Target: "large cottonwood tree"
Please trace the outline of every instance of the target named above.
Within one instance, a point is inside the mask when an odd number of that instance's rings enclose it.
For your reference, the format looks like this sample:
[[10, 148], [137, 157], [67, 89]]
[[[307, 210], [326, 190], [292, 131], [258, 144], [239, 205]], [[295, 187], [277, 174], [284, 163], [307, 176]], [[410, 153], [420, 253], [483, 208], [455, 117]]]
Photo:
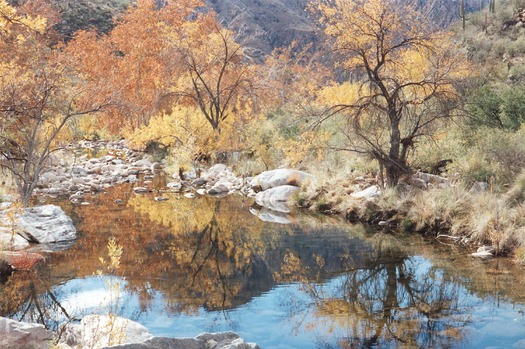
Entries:
[[367, 154], [379, 162], [381, 170], [386, 172], [386, 186], [395, 187], [403, 175], [410, 173], [409, 156], [420, 137], [432, 136], [442, 120], [450, 118], [455, 107], [461, 101], [455, 84], [468, 73], [467, 62], [446, 33], [438, 32], [412, 7], [399, 5], [390, 0], [325, 0], [311, 5], [312, 9], [319, 13], [324, 30], [333, 39], [332, 50], [339, 59], [340, 66], [345, 69], [351, 78], [350, 82], [335, 83], [321, 93], [323, 100], [329, 107], [323, 115], [322, 121], [334, 115], [344, 115], [352, 132], [350, 145], [347, 149]]

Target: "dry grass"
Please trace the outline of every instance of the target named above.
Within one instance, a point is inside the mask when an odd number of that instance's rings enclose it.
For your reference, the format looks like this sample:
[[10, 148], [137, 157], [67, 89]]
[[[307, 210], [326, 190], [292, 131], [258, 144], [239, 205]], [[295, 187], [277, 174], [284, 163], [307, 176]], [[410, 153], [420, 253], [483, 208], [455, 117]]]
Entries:
[[384, 190], [382, 195], [372, 200], [357, 199], [350, 196], [353, 191], [361, 190], [363, 185], [354, 178], [340, 178], [336, 180], [318, 180], [305, 187], [298, 197], [300, 205], [311, 210], [344, 214], [349, 219], [378, 224], [378, 220], [386, 220], [392, 226], [396, 224], [401, 229], [427, 234], [443, 234], [457, 237], [457, 241], [495, 246], [500, 253], [513, 254], [518, 263], [525, 265], [525, 203], [515, 198], [524, 196], [525, 188], [525, 175], [519, 178], [510, 193], [504, 195], [490, 192], [475, 193], [460, 185], [451, 186], [443, 189], [415, 190], [408, 192], [401, 192], [393, 190]]

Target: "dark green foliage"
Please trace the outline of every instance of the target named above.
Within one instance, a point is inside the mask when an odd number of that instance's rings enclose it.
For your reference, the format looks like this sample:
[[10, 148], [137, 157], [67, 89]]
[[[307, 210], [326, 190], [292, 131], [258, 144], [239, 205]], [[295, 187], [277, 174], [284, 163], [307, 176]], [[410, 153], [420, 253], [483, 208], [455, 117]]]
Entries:
[[482, 86], [471, 95], [468, 102], [468, 122], [470, 126], [475, 127], [486, 126], [503, 128], [503, 123], [500, 117], [501, 108], [503, 101], [492, 86]]
[[471, 127], [475, 128], [483, 126], [493, 128], [498, 128], [510, 130], [517, 130], [525, 121], [525, 88], [521, 86], [506, 86], [486, 85], [474, 91], [471, 95], [468, 102], [468, 122]]

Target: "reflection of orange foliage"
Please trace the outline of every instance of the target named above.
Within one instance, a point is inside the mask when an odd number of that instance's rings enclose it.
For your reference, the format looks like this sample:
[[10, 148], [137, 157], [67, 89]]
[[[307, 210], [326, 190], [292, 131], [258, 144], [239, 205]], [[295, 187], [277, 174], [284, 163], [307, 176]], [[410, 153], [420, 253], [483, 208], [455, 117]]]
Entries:
[[[124, 185], [121, 192], [114, 190], [87, 199], [92, 203], [88, 206], [75, 206], [71, 214], [80, 220], [79, 233], [85, 236], [82, 244], [75, 245], [72, 250], [58, 253], [54, 258], [55, 268], [74, 269], [78, 276], [91, 276], [100, 265], [98, 258], [107, 254], [106, 247], [109, 237], [115, 237], [123, 249], [119, 273], [127, 279], [129, 288], [139, 293], [142, 308], [147, 308], [150, 297], [145, 285], [147, 281], [152, 288], [163, 291], [168, 303], [167, 308], [179, 312], [194, 312], [200, 306], [218, 309], [230, 307], [245, 300], [239, 294], [244, 288], [254, 260], [263, 258], [265, 251], [260, 235], [264, 223], [254, 220], [247, 208], [239, 210], [239, 200], [223, 199], [219, 201], [211, 197], [190, 200], [176, 194], [168, 195], [170, 200], [163, 202], [155, 202], [152, 196], [134, 194], [131, 185]], [[252, 220], [257, 224], [246, 232], [245, 222]], [[113, 203], [118, 198], [125, 202], [120, 205]]]

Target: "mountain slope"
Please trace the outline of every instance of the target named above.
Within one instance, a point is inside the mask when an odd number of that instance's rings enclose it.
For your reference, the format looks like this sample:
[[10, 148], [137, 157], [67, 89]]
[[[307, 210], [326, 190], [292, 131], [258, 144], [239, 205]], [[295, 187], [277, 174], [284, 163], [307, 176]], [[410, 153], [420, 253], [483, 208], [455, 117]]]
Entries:
[[[247, 47], [251, 56], [260, 57], [277, 47], [288, 46], [294, 39], [300, 43], [306, 43], [315, 41], [315, 33], [317, 25], [309, 12], [305, 8], [310, 0], [204, 0], [206, 4], [217, 12], [220, 20], [224, 25], [238, 32], [240, 41]], [[113, 18], [137, 0], [51, 0], [60, 10], [63, 20], [56, 28], [68, 38], [77, 30], [95, 28], [101, 32], [108, 32], [113, 26]], [[421, 9], [431, 20], [436, 26], [443, 27], [459, 19], [459, 0], [394, 0], [403, 5], [412, 4]], [[468, 11], [479, 9], [480, 0], [466, 0], [466, 6]], [[166, 0], [155, 0], [161, 3]]]

